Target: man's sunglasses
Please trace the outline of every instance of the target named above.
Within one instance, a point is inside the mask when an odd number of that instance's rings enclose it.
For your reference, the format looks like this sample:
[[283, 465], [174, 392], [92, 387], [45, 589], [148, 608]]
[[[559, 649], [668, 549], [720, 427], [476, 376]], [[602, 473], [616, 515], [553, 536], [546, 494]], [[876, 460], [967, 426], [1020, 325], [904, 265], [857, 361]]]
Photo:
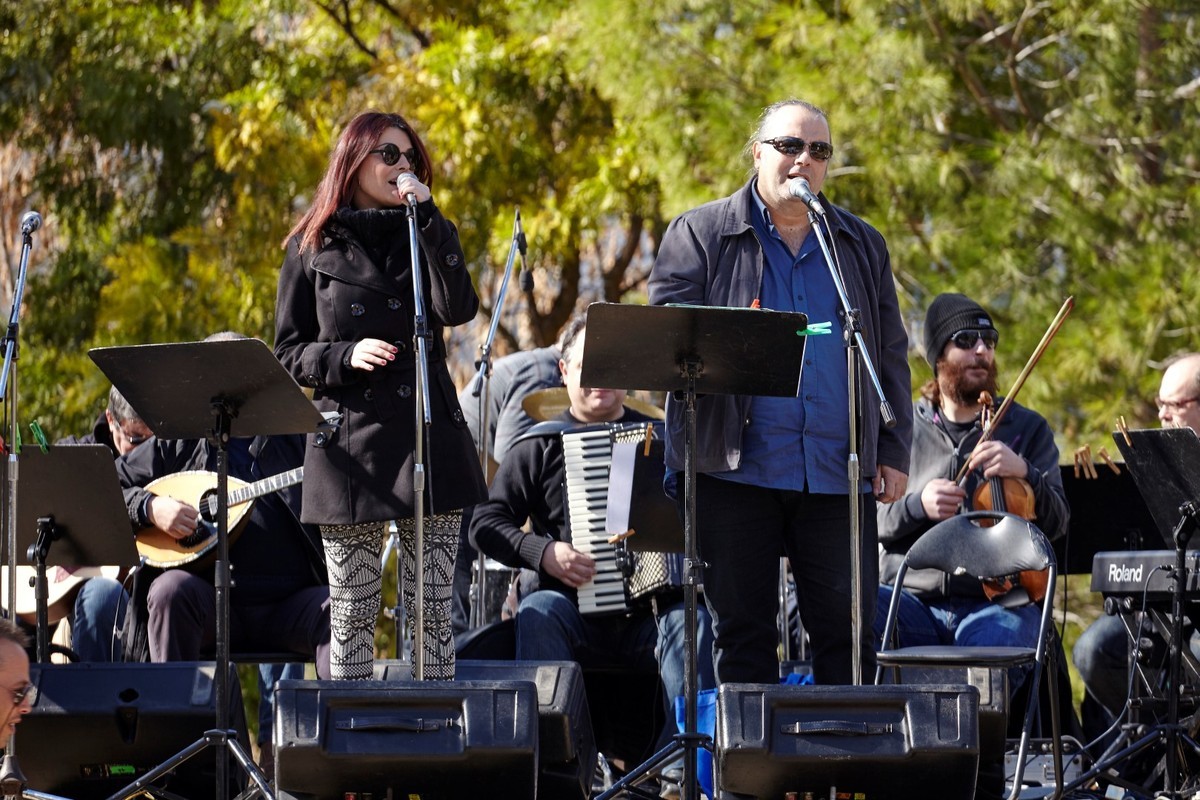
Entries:
[[417, 163], [418, 155], [414, 147], [402, 151], [395, 143], [386, 143], [377, 148], [369, 151], [370, 154], [379, 154], [386, 165], [391, 166], [397, 164], [402, 156], [406, 158], [409, 165], [414, 167]]
[[978, 341], [982, 340], [988, 349], [995, 349], [998, 342], [998, 332], [993, 329], [964, 329], [953, 334], [949, 339], [957, 348], [967, 350], [974, 349]]
[[797, 157], [807, 149], [810, 156], [816, 161], [827, 161], [833, 156], [833, 147], [829, 142], [819, 141], [806, 141], [798, 137], [785, 136], [762, 140], [762, 144], [769, 144], [782, 154], [791, 157]]

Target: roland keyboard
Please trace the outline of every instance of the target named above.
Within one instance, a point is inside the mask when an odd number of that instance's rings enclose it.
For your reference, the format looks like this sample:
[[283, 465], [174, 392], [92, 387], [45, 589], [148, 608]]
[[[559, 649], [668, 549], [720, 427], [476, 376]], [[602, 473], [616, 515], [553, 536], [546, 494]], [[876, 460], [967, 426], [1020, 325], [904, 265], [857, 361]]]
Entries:
[[[1145, 593], [1150, 601], [1169, 600], [1174, 589], [1172, 574], [1176, 559], [1176, 552], [1172, 550], [1099, 551], [1094, 557], [1091, 585], [1092, 591], [1100, 592], [1107, 596], [1125, 596], [1140, 598]], [[1185, 554], [1186, 579], [1184, 586], [1185, 597], [1189, 599], [1200, 599], [1200, 551], [1188, 550]]]

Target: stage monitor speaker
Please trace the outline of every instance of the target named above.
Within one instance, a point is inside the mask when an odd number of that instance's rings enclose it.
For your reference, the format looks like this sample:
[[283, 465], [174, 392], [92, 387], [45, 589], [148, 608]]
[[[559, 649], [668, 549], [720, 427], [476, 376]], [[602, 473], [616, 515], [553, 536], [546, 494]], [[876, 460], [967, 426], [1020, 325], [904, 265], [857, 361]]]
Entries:
[[[915, 687], [926, 685], [966, 684], [975, 687], [979, 693], [979, 731], [981, 759], [988, 758], [998, 761], [1002, 759], [1006, 748], [1009, 708], [1008, 675], [1005, 669], [974, 666], [954, 667], [904, 667], [900, 669], [900, 685]], [[882, 682], [892, 684], [892, 669], [884, 669]]]
[[[108, 797], [202, 738], [205, 732], [216, 728], [215, 664], [211, 662], [181, 662], [161, 664], [117, 663], [32, 664], [30, 674], [37, 691], [36, 702], [17, 728], [17, 756], [29, 789], [84, 800]], [[215, 749], [208, 747], [153, 784], [168, 793], [188, 797], [211, 797], [216, 793]], [[235, 671], [230, 669], [230, 723], [245, 748], [249, 748], [241, 694]], [[231, 795], [241, 790], [244, 777], [239, 770], [230, 770]]]
[[925, 800], [936, 795], [941, 800], [972, 800], [979, 761], [978, 722], [978, 689], [964, 685], [917, 686], [801, 686], [746, 684], [725, 684], [719, 689], [715, 744], [716, 784], [728, 797], [783, 798], [787, 792], [811, 793], [818, 798], [846, 795], [893, 800]]
[[[456, 664], [456, 680], [530, 681], [536, 686], [538, 706], [538, 800], [588, 800], [598, 757], [592, 728], [582, 670], [576, 662], [542, 661], [503, 662], [483, 660], [458, 660]], [[386, 681], [409, 680], [411, 668], [407, 661], [376, 661], [375, 676]]]
[[283, 800], [343, 800], [346, 795], [447, 800], [483, 795], [498, 800], [528, 800], [536, 796], [538, 731], [536, 686], [530, 681], [282, 681], [277, 684], [274, 731], [277, 797]]

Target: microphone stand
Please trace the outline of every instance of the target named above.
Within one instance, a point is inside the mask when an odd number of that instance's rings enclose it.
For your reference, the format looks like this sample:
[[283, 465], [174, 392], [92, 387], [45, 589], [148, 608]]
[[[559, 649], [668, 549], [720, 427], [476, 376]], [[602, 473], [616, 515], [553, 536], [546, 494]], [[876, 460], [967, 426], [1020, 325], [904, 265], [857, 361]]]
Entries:
[[[842, 277], [840, 263], [830, 249], [833, 245], [832, 229], [824, 215], [815, 213], [810, 205], [808, 218], [813, 228], [838, 295], [843, 312], [843, 337], [846, 348], [847, 382], [849, 410], [849, 447], [847, 467], [849, 494], [851, 566], [852, 685], [862, 685], [862, 643], [861, 639], [862, 595], [861, 489], [861, 465], [858, 452], [858, 378], [860, 362], [866, 370], [880, 400], [880, 413], [885, 427], [892, 428], [896, 423], [895, 415], [883, 392], [875, 367], [865, 347], [862, 335], [860, 310], [851, 306]], [[826, 233], [823, 237], [818, 221], [824, 221]]]
[[[515, 214], [513, 233], [505, 268], [497, 298], [493, 306], [490, 325], [484, 341], [480, 346], [480, 357], [477, 363], [477, 375], [472, 394], [478, 398], [478, 436], [477, 445], [481, 469], [488, 484], [491, 477], [488, 473], [488, 457], [495, 442], [489, 434], [489, 408], [490, 382], [492, 370], [491, 350], [505, 302], [508, 287], [518, 250], [524, 258], [526, 243], [520, 220], [519, 206]], [[480, 551], [477, 555], [474, 579], [471, 590], [471, 603], [469, 624], [471, 628], [481, 627], [484, 622], [486, 556]]]
[[[17, 280], [7, 329], [4, 339], [4, 359], [0, 374], [0, 401], [5, 407], [4, 428], [8, 436], [7, 447], [7, 477], [4, 496], [5, 512], [0, 519], [4, 531], [3, 540], [7, 549], [7, 565], [9, 578], [5, 604], [15, 618], [16, 600], [15, 574], [16, 563], [17, 495], [19, 443], [19, 427], [17, 393], [17, 362], [19, 358], [19, 322], [27, 276], [28, 260], [32, 245], [32, 234], [41, 218], [32, 212], [25, 217], [37, 219], [35, 224], [22, 226], [23, 239]], [[16, 735], [14, 731], [8, 743], [0, 770], [0, 791], [6, 797], [19, 797], [26, 788], [26, 779], [20, 768], [16, 753]], [[11, 375], [11, 394], [8, 380]]]
[[[416, 681], [424, 680], [425, 655], [424, 650], [424, 528], [426, 475], [425, 460], [425, 445], [432, 423], [429, 392], [428, 347], [432, 335], [429, 326], [425, 302], [417, 229], [415, 196], [409, 194], [405, 208], [408, 224], [414, 307], [414, 352], [416, 357], [414, 467], [414, 502], [415, 594], [413, 656], [413, 676]], [[397, 582], [397, 607], [402, 604], [402, 574], [399, 549], [396, 558]], [[400, 641], [400, 624], [397, 628], [397, 646]]]

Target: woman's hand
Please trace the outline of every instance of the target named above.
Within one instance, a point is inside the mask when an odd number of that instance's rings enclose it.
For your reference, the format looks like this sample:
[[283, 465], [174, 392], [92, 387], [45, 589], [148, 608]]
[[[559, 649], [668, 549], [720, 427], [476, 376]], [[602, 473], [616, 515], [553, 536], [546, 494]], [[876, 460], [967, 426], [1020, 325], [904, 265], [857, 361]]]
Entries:
[[398, 349], [395, 345], [381, 340], [368, 338], [360, 341], [354, 346], [349, 363], [351, 367], [366, 371], [372, 371], [378, 366], [384, 366], [394, 360]]
[[417, 203], [423, 202], [431, 198], [431, 190], [425, 185], [421, 183], [413, 173], [407, 172], [399, 174], [396, 182], [396, 186], [401, 202], [407, 205], [408, 195], [413, 195]]

